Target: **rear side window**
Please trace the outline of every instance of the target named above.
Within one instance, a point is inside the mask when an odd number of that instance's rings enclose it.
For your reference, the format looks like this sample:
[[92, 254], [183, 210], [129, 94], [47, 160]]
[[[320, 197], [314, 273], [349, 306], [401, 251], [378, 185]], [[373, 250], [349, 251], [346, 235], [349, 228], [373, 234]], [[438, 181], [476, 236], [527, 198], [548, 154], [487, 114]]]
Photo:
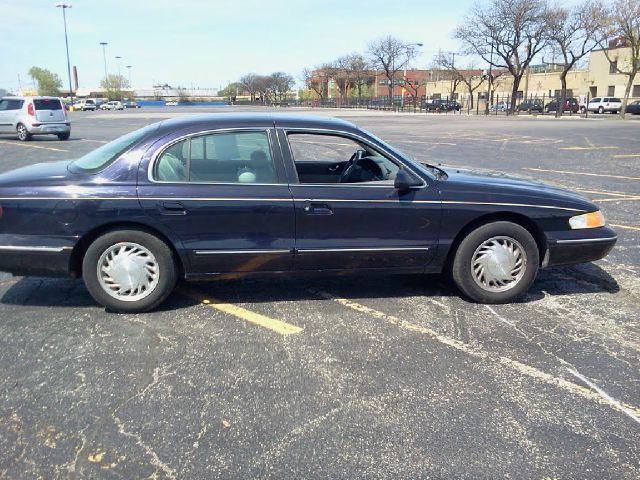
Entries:
[[197, 136], [183, 140], [171, 146], [162, 153], [154, 166], [154, 179], [161, 181], [175, 182], [234, 183], [278, 183], [267, 132], [232, 132]]
[[621, 102], [621, 99], [620, 98], [616, 98], [614, 97], [609, 100], [612, 102]]
[[57, 99], [34, 99], [33, 102], [36, 110], [61, 110], [62, 108], [60, 101]]

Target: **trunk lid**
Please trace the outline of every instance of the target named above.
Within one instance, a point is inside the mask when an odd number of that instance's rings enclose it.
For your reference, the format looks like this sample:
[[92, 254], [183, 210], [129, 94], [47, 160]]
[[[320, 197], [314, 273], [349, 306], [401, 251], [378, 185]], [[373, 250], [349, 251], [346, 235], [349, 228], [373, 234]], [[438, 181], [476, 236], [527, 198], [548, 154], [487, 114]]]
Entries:
[[33, 100], [36, 120], [41, 123], [58, 123], [66, 121], [66, 115], [59, 99], [55, 98], [42, 98]]

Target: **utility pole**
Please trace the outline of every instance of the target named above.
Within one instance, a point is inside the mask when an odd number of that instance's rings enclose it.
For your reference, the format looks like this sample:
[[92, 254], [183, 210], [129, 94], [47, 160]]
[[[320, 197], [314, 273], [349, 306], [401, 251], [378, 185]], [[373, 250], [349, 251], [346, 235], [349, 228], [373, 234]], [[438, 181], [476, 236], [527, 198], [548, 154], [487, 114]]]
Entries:
[[492, 62], [493, 56], [494, 46], [492, 41], [490, 57], [488, 77], [488, 81], [487, 96], [485, 104], [485, 115], [489, 115], [490, 99], [492, 92], [492, 85], [493, 81], [492, 74]]

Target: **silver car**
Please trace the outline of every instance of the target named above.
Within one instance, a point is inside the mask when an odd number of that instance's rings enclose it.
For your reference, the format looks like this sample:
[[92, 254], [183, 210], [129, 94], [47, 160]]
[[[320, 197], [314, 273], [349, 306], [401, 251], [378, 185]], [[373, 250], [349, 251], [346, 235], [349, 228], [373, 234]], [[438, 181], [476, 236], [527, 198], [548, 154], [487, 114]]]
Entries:
[[67, 116], [65, 108], [58, 97], [4, 97], [0, 99], [0, 133], [15, 133], [21, 141], [30, 141], [33, 135], [56, 135], [61, 140], [66, 140], [70, 138], [71, 124]]

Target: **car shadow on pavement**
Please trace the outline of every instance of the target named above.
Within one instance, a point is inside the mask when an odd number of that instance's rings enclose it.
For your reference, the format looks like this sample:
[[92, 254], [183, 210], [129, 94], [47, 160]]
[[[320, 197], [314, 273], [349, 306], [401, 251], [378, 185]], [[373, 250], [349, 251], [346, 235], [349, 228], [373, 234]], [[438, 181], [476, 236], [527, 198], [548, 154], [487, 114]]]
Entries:
[[[350, 299], [383, 298], [403, 298], [432, 296], [464, 298], [444, 275], [371, 275], [357, 274], [312, 278], [293, 278], [285, 276], [266, 279], [240, 278], [207, 282], [180, 282], [175, 291], [156, 311], [170, 311], [197, 305], [203, 301], [229, 303], [245, 303], [291, 302], [323, 299], [328, 296]], [[547, 295], [556, 296], [603, 293], [615, 294], [621, 290], [616, 280], [598, 265], [592, 263], [568, 267], [559, 267], [541, 271], [530, 290], [520, 303], [526, 303], [539, 300]], [[81, 280], [25, 277], [8, 286], [0, 299], [0, 303], [8, 305], [78, 307], [97, 307], [96, 302], [92, 299]]]

